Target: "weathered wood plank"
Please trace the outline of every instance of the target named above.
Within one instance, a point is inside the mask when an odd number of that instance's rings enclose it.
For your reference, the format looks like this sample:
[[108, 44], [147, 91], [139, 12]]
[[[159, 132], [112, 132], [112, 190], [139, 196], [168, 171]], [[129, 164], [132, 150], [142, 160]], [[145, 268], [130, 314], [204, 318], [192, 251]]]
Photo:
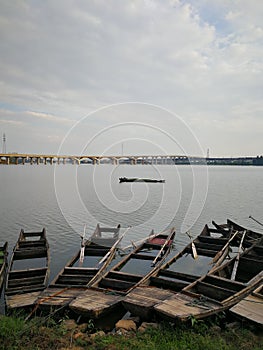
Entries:
[[6, 296], [5, 301], [6, 299], [6, 306], [8, 310], [14, 309], [16, 308], [20, 308], [32, 306], [35, 303], [39, 296], [41, 292], [40, 291], [36, 291], [36, 292], [20, 294], [18, 294], [11, 296]]
[[218, 237], [206, 236], [199, 235], [198, 238], [200, 241], [201, 242], [208, 243], [212, 244], [221, 245], [223, 246], [226, 242], [227, 244], [228, 238], [222, 238]]
[[140, 317], [144, 319], [150, 320], [153, 315], [153, 307], [157, 304], [164, 300], [173, 295], [174, 294], [170, 291], [158, 288], [146, 286], [147, 287], [137, 287], [126, 296], [122, 301], [122, 303], [126, 310], [135, 315]]
[[134, 274], [129, 273], [120, 271], [113, 270], [108, 273], [107, 277], [116, 279], [126, 281], [137, 282], [143, 277], [142, 275]]
[[67, 297], [74, 297], [78, 295], [86, 290], [86, 288], [77, 287], [77, 288], [72, 287], [68, 288], [67, 287], [63, 288], [57, 287], [55, 288], [51, 287], [46, 289], [42, 292], [40, 297], [43, 298], [56, 296]]
[[38, 304], [40, 309], [45, 309], [55, 307], [59, 307], [66, 306], [75, 298], [86, 289], [83, 288], [75, 287], [66, 288], [68, 287], [59, 288], [55, 288], [51, 287], [46, 289], [40, 294], [37, 303]]
[[101, 291], [89, 289], [82, 293], [74, 300], [69, 304], [70, 309], [79, 314], [82, 314], [86, 316], [94, 318], [98, 318], [103, 316], [113, 311], [120, 306], [121, 306], [121, 302], [123, 298], [122, 296], [114, 294], [107, 294]]
[[66, 286], [81, 285], [85, 286], [93, 277], [95, 275], [87, 276], [73, 276], [63, 275], [59, 277], [56, 282], [55, 285], [58, 285], [65, 284]]
[[10, 295], [18, 294], [34, 292], [43, 290], [45, 286], [44, 284], [37, 284], [39, 285], [25, 286], [11, 288], [7, 288], [9, 289], [5, 291], [5, 295], [12, 296]]
[[97, 273], [99, 270], [99, 268], [95, 268], [77, 267], [65, 267], [63, 273], [79, 275], [83, 275], [88, 274], [88, 275], [92, 273]]
[[47, 268], [30, 268], [32, 269], [20, 270], [13, 270], [9, 272], [9, 279], [14, 279], [19, 278], [30, 277], [42, 275], [45, 275], [47, 271]]
[[174, 278], [172, 279], [167, 279], [160, 277], [152, 277], [151, 280], [151, 286], [155, 286], [156, 287], [170, 289], [174, 291], [180, 291], [184, 288], [190, 284], [190, 282], [189, 281], [185, 281]]
[[99, 284], [99, 287], [102, 288], [107, 288], [115, 290], [127, 290], [132, 287], [135, 283], [136, 282], [132, 282], [121, 280], [109, 278], [103, 278]]
[[21, 286], [27, 286], [40, 284], [44, 283], [45, 277], [46, 276], [35, 276], [33, 277], [24, 278], [16, 279], [12, 279], [8, 281], [8, 288], [13, 288]]
[[179, 279], [191, 282], [196, 280], [199, 276], [187, 274], [180, 272], [170, 270], [166, 269], [162, 269], [164, 270], [160, 270], [158, 276], [165, 276], [167, 277]]
[[170, 319], [175, 320], [173, 319], [179, 318], [182, 320], [187, 320], [189, 316], [199, 317], [199, 314], [204, 315], [208, 315], [212, 313], [214, 308], [215, 308], [215, 304], [212, 304], [208, 301], [204, 301], [200, 304], [194, 303], [192, 298], [185, 295], [177, 294], [169, 298], [154, 306], [154, 310], [157, 315], [161, 315], [161, 317], [170, 320]]
[[262, 326], [263, 324], [263, 299], [253, 295], [249, 295], [244, 299], [230, 309], [230, 312], [239, 317], [244, 318], [248, 320], [256, 323]]
[[240, 291], [241, 290], [246, 286], [244, 283], [233, 280], [231, 280], [217, 276], [209, 275], [205, 277], [203, 281], [214, 285], [219, 287], [228, 289], [236, 291]]
[[218, 301], [222, 301], [232, 296], [235, 292], [235, 291], [228, 289], [219, 287], [219, 286], [212, 285], [203, 281], [199, 281], [195, 286], [194, 290], [203, 295], [206, 297], [208, 297]]

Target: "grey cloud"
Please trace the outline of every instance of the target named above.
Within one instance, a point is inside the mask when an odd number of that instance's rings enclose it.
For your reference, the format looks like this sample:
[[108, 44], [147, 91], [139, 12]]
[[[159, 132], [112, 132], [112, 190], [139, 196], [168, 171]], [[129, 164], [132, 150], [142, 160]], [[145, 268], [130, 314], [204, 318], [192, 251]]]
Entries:
[[[201, 132], [200, 141], [207, 145], [208, 134], [216, 130], [223, 139], [224, 133], [213, 120], [220, 120], [231, 126], [230, 120], [237, 120], [236, 110], [251, 110], [250, 106], [259, 106], [252, 116], [257, 119], [263, 115], [260, 106], [262, 86], [262, 28], [260, 20], [262, 12], [261, 2], [254, 1], [250, 2], [243, 1], [233, 4], [227, 1], [219, 1], [210, 2], [206, 0], [190, 1], [113, 1], [109, 0], [85, 1], [14, 1], [8, 2], [0, 0], [0, 57], [1, 93], [3, 102], [26, 111], [34, 111], [38, 121], [33, 123], [36, 129], [44, 126], [53, 140], [57, 140], [57, 134], [61, 135], [73, 122], [92, 110], [107, 104], [129, 101], [138, 101], [158, 104], [182, 115], [190, 126], [199, 134], [201, 124], [205, 126], [206, 134]], [[244, 146], [240, 134], [235, 134], [233, 129], [233, 138], [236, 138], [235, 153], [242, 152]], [[29, 115], [20, 115], [20, 120], [33, 122]], [[216, 146], [224, 155], [229, 149]], [[245, 113], [240, 113], [244, 126], [246, 117]], [[101, 126], [105, 120], [98, 118], [97, 125]], [[109, 115], [106, 122], [114, 121], [114, 117]], [[261, 146], [259, 138], [254, 151]], [[95, 121], [90, 124], [95, 128]]]

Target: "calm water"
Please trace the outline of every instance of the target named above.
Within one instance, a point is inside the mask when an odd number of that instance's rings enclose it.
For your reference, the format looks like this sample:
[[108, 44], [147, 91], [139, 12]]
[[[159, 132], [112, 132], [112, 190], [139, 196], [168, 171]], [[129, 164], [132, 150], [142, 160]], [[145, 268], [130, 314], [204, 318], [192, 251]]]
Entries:
[[[47, 166], [42, 165], [36, 166], [0, 166], [1, 199], [0, 204], [0, 241], [9, 241], [9, 253], [12, 250], [21, 228], [28, 230], [40, 230], [46, 226], [51, 252], [51, 279], [80, 247], [80, 235], [85, 223], [87, 226], [87, 235], [92, 233], [97, 223], [107, 226], [116, 226], [119, 222], [123, 228], [131, 227], [123, 239], [123, 246], [149, 235], [151, 229], [158, 231], [175, 225], [177, 232], [175, 243], [177, 250], [188, 243], [189, 239], [184, 232], [189, 229], [194, 237], [199, 234], [205, 223], [211, 223], [212, 218], [219, 223], [225, 222], [228, 217], [248, 227], [262, 232], [261, 227], [248, 218], [249, 214], [263, 221], [263, 167], [227, 167], [175, 166], [165, 165], [161, 166], [139, 165], [135, 166], [123, 165], [116, 167], [109, 165], [94, 166], [90, 165], [73, 166], [71, 165]], [[167, 180], [164, 184], [125, 183], [119, 184], [118, 180], [120, 176], [159, 178]]]

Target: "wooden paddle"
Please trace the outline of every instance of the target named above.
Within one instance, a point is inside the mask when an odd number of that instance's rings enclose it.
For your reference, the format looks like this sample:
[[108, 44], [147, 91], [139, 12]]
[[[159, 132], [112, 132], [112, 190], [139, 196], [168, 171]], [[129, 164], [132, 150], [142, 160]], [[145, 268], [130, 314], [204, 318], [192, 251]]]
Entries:
[[186, 232], [186, 233], [190, 239], [191, 241], [191, 246], [194, 259], [197, 259], [198, 257], [198, 256], [197, 252], [196, 247], [193, 241], [193, 238], [189, 231]]
[[80, 237], [82, 238], [81, 243], [80, 257], [79, 260], [80, 264], [82, 264], [84, 260], [85, 252], [85, 243], [86, 227], [86, 223], [84, 226], [83, 236]]
[[155, 258], [152, 263], [152, 265], [153, 267], [156, 263], [158, 259], [161, 255], [163, 251], [171, 239], [172, 235], [174, 234], [175, 230], [176, 229], [172, 228], [170, 233], [166, 239], [164, 243], [159, 251], [159, 252]]
[[160, 234], [167, 232], [167, 230], [164, 231], [160, 233], [160, 232], [154, 234], [152, 230], [150, 235], [143, 239], [139, 240], [135, 242], [132, 241], [132, 244], [125, 247], [120, 250], [124, 251], [132, 247], [135, 248], [139, 245], [137, 244], [141, 244], [143, 243], [149, 239], [151, 239], [155, 237]]
[[235, 280], [237, 270], [239, 262], [239, 260], [241, 252], [243, 241], [247, 231], [245, 230], [242, 236], [238, 250], [238, 254], [237, 254], [236, 258], [232, 272], [231, 276], [231, 280]]
[[228, 241], [225, 245], [215, 256], [210, 264], [213, 264], [214, 263], [221, 257], [225, 250], [229, 246], [231, 242], [238, 233], [240, 231], [236, 231]]
[[99, 262], [98, 265], [102, 264], [112, 252], [116, 249], [118, 245], [121, 241], [125, 235], [131, 227], [128, 227], [118, 240], [113, 244], [111, 248], [106, 254]]

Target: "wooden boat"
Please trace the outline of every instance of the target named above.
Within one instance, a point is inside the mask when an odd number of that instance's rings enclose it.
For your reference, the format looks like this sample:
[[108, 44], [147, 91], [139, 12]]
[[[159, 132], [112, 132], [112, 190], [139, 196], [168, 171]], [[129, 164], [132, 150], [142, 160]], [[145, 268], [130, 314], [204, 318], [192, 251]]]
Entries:
[[232, 314], [239, 319], [245, 320], [251, 322], [256, 325], [262, 327], [263, 325], [263, 281], [260, 286], [253, 291], [245, 298], [235, 305], [230, 309], [230, 313]]
[[175, 231], [173, 228], [169, 234], [160, 233], [154, 237], [150, 236], [146, 241], [141, 244], [114, 266], [92, 285], [92, 287], [79, 295], [76, 299], [71, 302], [69, 306], [74, 312], [91, 318], [99, 318], [117, 310], [119, 307], [123, 308], [121, 301], [128, 292], [134, 288], [148, 276], [154, 268], [157, 268], [162, 263], [169, 253], [175, 236]]
[[50, 259], [48, 242], [46, 236], [46, 231], [44, 227], [41, 232], [25, 232], [22, 228], [17, 242], [13, 250], [8, 271], [6, 282], [5, 295], [6, 308], [8, 312], [15, 309], [31, 307], [43, 289], [47, 286], [49, 275], [49, 265]]
[[173, 257], [152, 273], [147, 280], [134, 289], [123, 299], [122, 303], [126, 310], [135, 315], [147, 320], [151, 320], [153, 316], [153, 307], [161, 301], [178, 292], [198, 279], [203, 275], [207, 274], [207, 272], [221, 264], [228, 255], [235, 237], [233, 233], [232, 238], [227, 238], [222, 234], [221, 229], [213, 229], [206, 225], [199, 236], [198, 236], [180, 251], [176, 253]]
[[[82, 239], [81, 247], [74, 257], [73, 256], [63, 268], [39, 297], [37, 303], [36, 303], [41, 310], [48, 310], [52, 308], [64, 308], [68, 306], [69, 302], [96, 280], [106, 269], [113, 259], [119, 244], [125, 233], [119, 237], [120, 225], [115, 228], [101, 228], [98, 224], [93, 234], [85, 243]], [[106, 232], [111, 234], [111, 237], [102, 236], [102, 232]], [[111, 242], [115, 243], [111, 246], [107, 245]], [[101, 242], [101, 244], [94, 243], [96, 242]]]
[[94, 232], [90, 238], [90, 241], [101, 246], [108, 247], [112, 247], [115, 243], [118, 240], [121, 227], [120, 223], [116, 228], [108, 227], [101, 227], [98, 223]]
[[248, 247], [252, 245], [258, 240], [260, 240], [263, 236], [263, 234], [246, 228], [240, 225], [229, 219], [227, 219], [227, 223], [225, 224], [218, 224], [214, 221], [212, 221], [213, 225], [218, 229], [220, 230], [220, 228], [224, 234], [225, 231], [225, 235], [228, 236], [232, 233], [230, 232], [237, 231], [241, 233], [236, 237], [236, 243], [238, 246], [242, 236], [242, 232], [246, 231], [246, 234], [244, 243], [244, 247]]
[[212, 315], [230, 308], [246, 297], [262, 283], [263, 279], [263, 262], [262, 249], [263, 239], [259, 242], [247, 249], [242, 253], [239, 253], [233, 258], [186, 287], [180, 292], [170, 296], [158, 304], [154, 306], [155, 315], [159, 318], [174, 321], [178, 320], [182, 321], [186, 321], [190, 318], [201, 319]]
[[119, 183], [128, 182], [137, 182], [154, 183], [165, 183], [165, 180], [161, 179], [159, 180], [155, 179], [141, 178], [130, 178], [122, 177], [120, 178], [119, 179]]
[[7, 267], [7, 259], [8, 251], [7, 253], [8, 244], [6, 241], [4, 244], [0, 246], [0, 296], [1, 294], [3, 285], [5, 280]]

